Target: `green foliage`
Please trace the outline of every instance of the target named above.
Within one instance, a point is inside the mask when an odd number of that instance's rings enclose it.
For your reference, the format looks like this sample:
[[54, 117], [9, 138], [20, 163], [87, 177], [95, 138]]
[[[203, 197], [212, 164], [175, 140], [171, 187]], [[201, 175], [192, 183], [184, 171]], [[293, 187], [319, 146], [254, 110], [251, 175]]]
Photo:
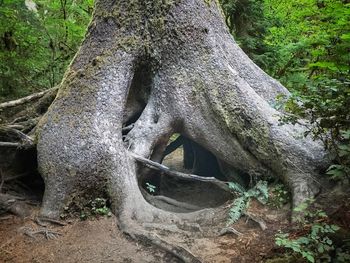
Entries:
[[243, 187], [236, 183], [230, 182], [229, 187], [238, 197], [234, 200], [229, 211], [229, 224], [236, 223], [249, 206], [251, 199], [254, 198], [265, 205], [268, 200], [268, 189], [267, 182], [263, 181], [259, 181], [256, 185], [247, 191]]
[[235, 39], [248, 56], [254, 60], [259, 66], [265, 69], [267, 68], [270, 61], [270, 51], [268, 46], [262, 41], [266, 35], [269, 22], [264, 16], [264, 0], [220, 0], [221, 5], [226, 18], [226, 22], [231, 32], [235, 37]]
[[288, 1], [264, 0], [264, 18], [270, 21], [264, 41], [269, 48], [271, 61], [275, 62], [265, 69], [284, 84], [293, 94], [288, 98], [281, 98], [275, 105], [289, 113], [280, 122], [297, 123], [300, 117], [308, 119], [311, 123], [305, 135], [310, 135], [322, 141], [327, 149], [334, 153], [334, 163], [327, 172], [333, 179], [340, 180], [349, 179], [350, 173], [350, 140], [346, 135], [350, 130], [350, 81], [349, 77], [350, 67], [350, 2], [340, 0], [308, 0]]
[[91, 201], [81, 210], [80, 214], [80, 218], [81, 220], [85, 220], [92, 216], [111, 216], [112, 214], [110, 210], [107, 206], [107, 200], [103, 198], [95, 198], [95, 199]]
[[154, 193], [156, 189], [156, 186], [153, 185], [147, 182], [146, 185], [146, 187], [149, 192], [150, 193]]
[[268, 205], [275, 208], [280, 208], [284, 205], [288, 203], [290, 200], [290, 194], [289, 192], [283, 184], [277, 184], [271, 187], [270, 188], [270, 192], [269, 196]]
[[[310, 207], [311, 201], [306, 202], [295, 208], [295, 212], [301, 213], [303, 215], [297, 219], [299, 232], [290, 234], [281, 232], [277, 234], [275, 239], [276, 245], [281, 246], [303, 257], [309, 262], [330, 262], [331, 258], [330, 253], [334, 251], [335, 247], [331, 238], [329, 236], [339, 230], [338, 226], [327, 223], [327, 216], [323, 211], [319, 210], [313, 211]], [[347, 253], [343, 255], [339, 255], [345, 258]]]
[[[20, 0], [2, 0], [0, 6], [0, 101], [14, 98], [25, 95], [32, 92], [55, 86], [59, 83], [68, 64], [76, 52], [83, 38], [92, 13], [93, 0], [49, 0], [26, 1]], [[32, 3], [28, 6], [24, 3]]]

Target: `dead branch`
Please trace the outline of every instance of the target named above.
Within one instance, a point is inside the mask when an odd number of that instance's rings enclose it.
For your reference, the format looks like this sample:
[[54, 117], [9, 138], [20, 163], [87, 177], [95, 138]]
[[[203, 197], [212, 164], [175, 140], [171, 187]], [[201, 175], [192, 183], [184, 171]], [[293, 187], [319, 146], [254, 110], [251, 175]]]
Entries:
[[166, 166], [153, 161], [140, 156], [133, 153], [131, 153], [131, 156], [136, 160], [146, 165], [147, 167], [161, 171], [166, 174], [173, 177], [180, 178], [184, 180], [193, 181], [199, 181], [204, 182], [211, 183], [217, 186], [225, 191], [232, 193], [226, 182], [222, 181], [219, 180], [214, 177], [204, 177], [196, 175], [183, 173], [181, 172], [174, 171], [170, 169]]
[[46, 90], [36, 93], [30, 95], [16, 100], [5, 102], [0, 104], [0, 111], [7, 108], [13, 107], [24, 104], [26, 103], [42, 97], [46, 94], [51, 91], [58, 90], [58, 89], [57, 85], [56, 87]]

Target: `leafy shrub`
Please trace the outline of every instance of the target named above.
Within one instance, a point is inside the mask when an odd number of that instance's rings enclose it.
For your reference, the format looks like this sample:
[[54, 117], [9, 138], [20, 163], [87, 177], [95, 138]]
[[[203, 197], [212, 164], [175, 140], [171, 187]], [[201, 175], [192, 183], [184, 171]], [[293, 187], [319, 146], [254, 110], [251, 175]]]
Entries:
[[[65, 1], [53, 0], [38, 0], [34, 1], [12, 0], [0, 1], [0, 101], [14, 98], [26, 95], [33, 92], [55, 86], [60, 82], [68, 64], [72, 59], [85, 35], [86, 30], [92, 14], [93, 4], [93, 0], [69, 0]], [[30, 8], [28, 2], [33, 2]]]
[[287, 204], [290, 200], [290, 194], [289, 192], [283, 184], [279, 183], [271, 187], [270, 188], [270, 192], [269, 196], [268, 205], [275, 208], [280, 208], [284, 205]]
[[276, 245], [281, 246], [303, 257], [309, 262], [330, 262], [331, 258], [330, 253], [334, 251], [335, 249], [333, 242], [329, 235], [333, 234], [340, 229], [338, 226], [328, 223], [328, 216], [321, 210], [312, 211], [309, 207], [312, 201], [311, 199], [310, 201], [303, 203], [294, 209], [294, 211], [303, 215], [301, 217], [297, 218], [298, 232], [292, 233], [283, 233], [281, 232], [276, 235], [275, 241]]
[[72, 217], [79, 216], [81, 220], [85, 220], [91, 217], [108, 216], [108, 217], [112, 215], [112, 214], [107, 204], [107, 199], [103, 198], [95, 198], [95, 199], [88, 201], [84, 201], [80, 202], [76, 200], [74, 201], [68, 206], [64, 208], [64, 212], [61, 216], [62, 219], [69, 217]]

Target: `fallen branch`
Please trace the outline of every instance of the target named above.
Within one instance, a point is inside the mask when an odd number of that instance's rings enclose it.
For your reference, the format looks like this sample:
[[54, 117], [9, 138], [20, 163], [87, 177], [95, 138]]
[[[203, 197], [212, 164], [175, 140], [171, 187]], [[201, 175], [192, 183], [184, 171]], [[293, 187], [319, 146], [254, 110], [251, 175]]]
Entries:
[[7, 108], [13, 107], [24, 104], [26, 103], [42, 97], [47, 93], [51, 91], [58, 90], [58, 87], [56, 87], [36, 93], [30, 95], [16, 100], [5, 102], [0, 104], [0, 111]]
[[136, 160], [144, 164], [149, 167], [149, 168], [158, 170], [173, 177], [180, 178], [184, 180], [193, 181], [199, 181], [204, 182], [211, 183], [217, 186], [225, 191], [232, 193], [227, 183], [219, 180], [214, 177], [206, 177], [190, 174], [175, 171], [171, 170], [166, 166], [140, 156], [133, 153], [131, 153], [131, 156]]

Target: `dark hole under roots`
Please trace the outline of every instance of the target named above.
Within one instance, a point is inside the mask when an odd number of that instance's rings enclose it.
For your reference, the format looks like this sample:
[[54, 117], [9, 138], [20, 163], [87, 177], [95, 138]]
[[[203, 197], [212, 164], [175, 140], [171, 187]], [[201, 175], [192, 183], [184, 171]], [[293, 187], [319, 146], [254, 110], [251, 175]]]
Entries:
[[[155, 170], [152, 170], [145, 174], [140, 182], [145, 191], [156, 196], [164, 196], [183, 203], [187, 203], [195, 206], [199, 208], [216, 207], [224, 203], [228, 200], [232, 198], [232, 196], [218, 187], [210, 183], [194, 181], [189, 181], [172, 177]], [[220, 180], [227, 181], [225, 177], [221, 172], [217, 159], [212, 153], [193, 141], [180, 134], [174, 134], [170, 139], [164, 152], [161, 163], [172, 170], [190, 174], [194, 174], [206, 177], [215, 177]], [[167, 210], [172, 210], [174, 208], [167, 206], [160, 208]], [[176, 212], [182, 212], [176, 209], [175, 209]]]
[[42, 199], [44, 192], [45, 187], [44, 182], [37, 169], [37, 153], [35, 148], [31, 148], [29, 149], [15, 150], [11, 149], [5, 150], [1, 155], [6, 163], [6, 165], [1, 164], [2, 168], [2, 172], [4, 179], [4, 184], [2, 189], [2, 193], [4, 193], [24, 198], [27, 202], [40, 203]]
[[150, 66], [145, 63], [142, 63], [136, 68], [132, 82], [129, 89], [126, 106], [124, 111], [123, 124], [124, 127], [129, 125], [135, 123], [142, 113], [145, 108], [148, 101], [151, 89], [152, 84], [153, 74]]

